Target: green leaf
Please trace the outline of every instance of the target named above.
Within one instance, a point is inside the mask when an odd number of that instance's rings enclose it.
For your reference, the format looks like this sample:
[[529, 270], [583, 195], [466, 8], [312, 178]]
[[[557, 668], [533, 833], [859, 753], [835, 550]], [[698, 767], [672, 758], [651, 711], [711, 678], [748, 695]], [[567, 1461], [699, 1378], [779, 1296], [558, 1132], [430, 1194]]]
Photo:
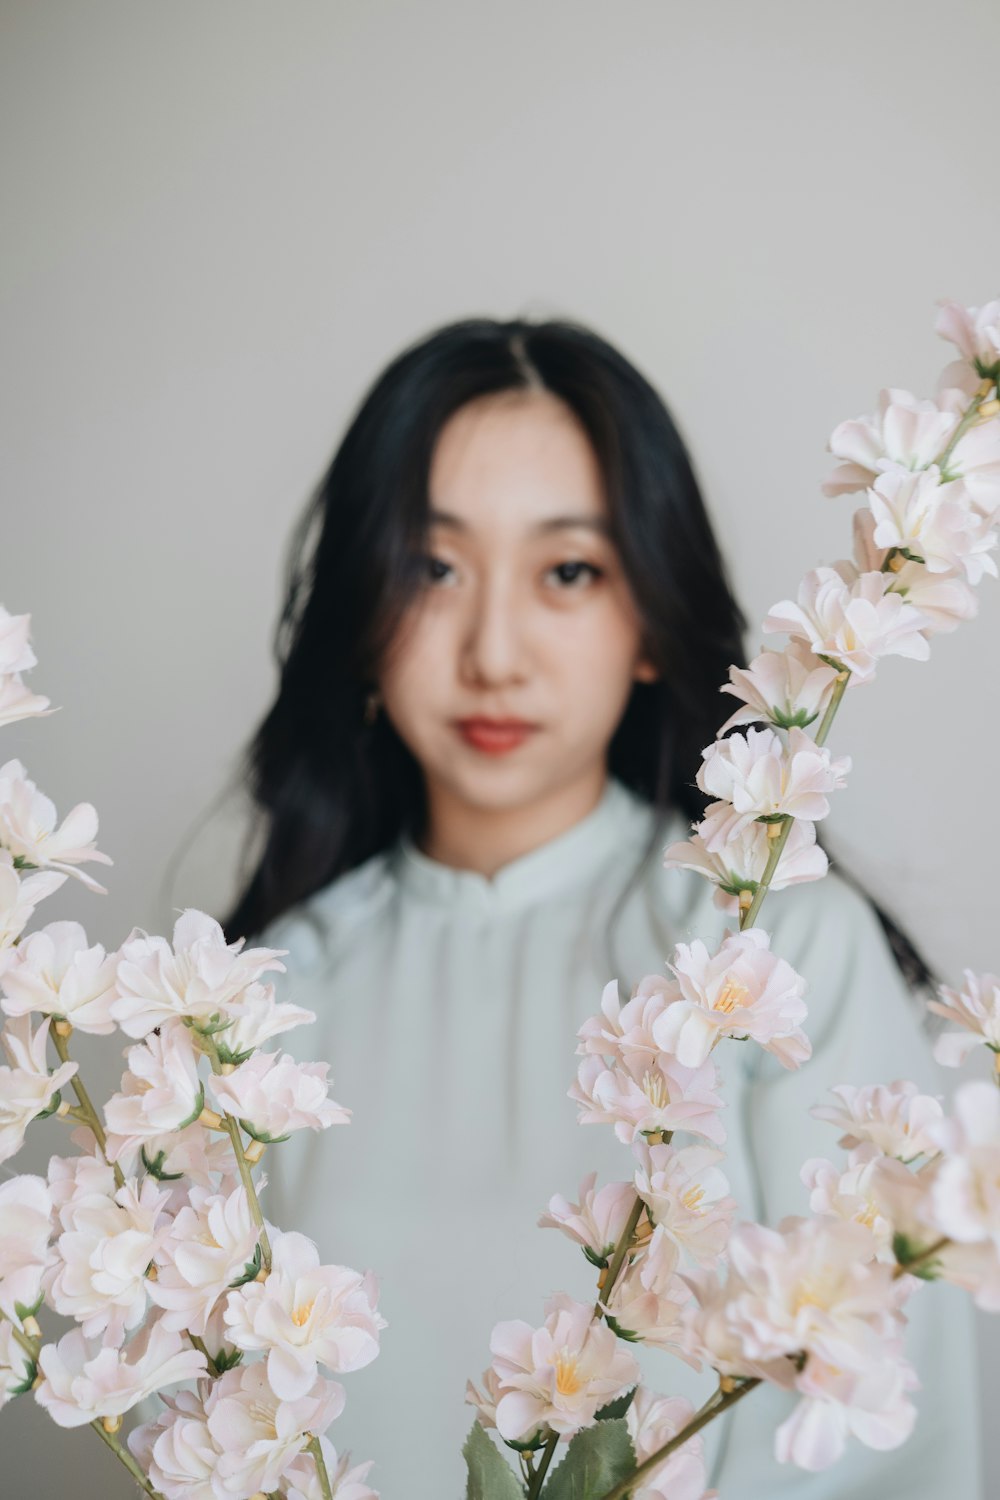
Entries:
[[597, 1421], [606, 1421], [624, 1417], [632, 1403], [637, 1387], [633, 1387], [621, 1396], [603, 1406], [596, 1411], [595, 1416]]
[[230, 1288], [237, 1288], [255, 1279], [261, 1268], [262, 1262], [262, 1251], [259, 1241], [256, 1246], [253, 1259], [245, 1264], [243, 1273], [228, 1284]]
[[563, 1460], [553, 1472], [543, 1490], [544, 1500], [596, 1500], [635, 1470], [637, 1461], [624, 1418], [618, 1418], [599, 1423], [578, 1433], [570, 1442]]
[[480, 1423], [475, 1421], [462, 1450], [468, 1469], [466, 1500], [523, 1500], [523, 1489], [518, 1479]]

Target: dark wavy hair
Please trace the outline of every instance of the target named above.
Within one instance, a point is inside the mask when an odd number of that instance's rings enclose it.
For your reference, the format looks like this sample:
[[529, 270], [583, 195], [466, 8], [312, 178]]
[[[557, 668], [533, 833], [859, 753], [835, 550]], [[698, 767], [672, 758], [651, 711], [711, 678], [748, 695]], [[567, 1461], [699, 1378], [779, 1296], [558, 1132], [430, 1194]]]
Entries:
[[[583, 424], [600, 465], [615, 543], [643, 625], [645, 648], [660, 674], [657, 682], [636, 684], [609, 748], [609, 771], [663, 813], [676, 807], [692, 822], [701, 817], [706, 802], [694, 783], [703, 748], [715, 738], [724, 715], [718, 691], [731, 663], [743, 664], [744, 617], [735, 598], [685, 443], [662, 398], [638, 370], [604, 339], [574, 321], [472, 318], [447, 325], [413, 344], [392, 361], [369, 389], [292, 536], [284, 603], [274, 639], [280, 678], [276, 698], [248, 746], [240, 771], [258, 815], [246, 848], [257, 848], [240, 895], [223, 924], [229, 940], [258, 934], [280, 915], [422, 823], [425, 791], [419, 766], [384, 715], [366, 724], [365, 704], [402, 614], [421, 583], [431, 458], [438, 435], [448, 418], [469, 401], [503, 392], [541, 388], [560, 398]], [[885, 911], [873, 902], [900, 966], [910, 983], [929, 983], [934, 976], [912, 942]]]

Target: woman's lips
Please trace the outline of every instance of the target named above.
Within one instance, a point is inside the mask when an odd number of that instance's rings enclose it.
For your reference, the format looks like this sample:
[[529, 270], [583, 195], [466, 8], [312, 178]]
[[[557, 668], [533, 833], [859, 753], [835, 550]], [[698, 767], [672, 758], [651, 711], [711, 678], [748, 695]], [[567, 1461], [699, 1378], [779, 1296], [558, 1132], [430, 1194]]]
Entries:
[[467, 744], [484, 754], [497, 755], [506, 754], [520, 746], [538, 727], [527, 721], [508, 719], [468, 718], [456, 721], [455, 727]]

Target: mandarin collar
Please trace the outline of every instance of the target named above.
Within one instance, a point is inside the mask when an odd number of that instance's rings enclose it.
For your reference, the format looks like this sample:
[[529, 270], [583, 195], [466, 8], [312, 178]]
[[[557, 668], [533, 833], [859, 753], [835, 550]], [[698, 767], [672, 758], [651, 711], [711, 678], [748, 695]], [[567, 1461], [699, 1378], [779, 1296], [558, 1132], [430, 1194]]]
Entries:
[[[418, 848], [409, 834], [403, 834], [397, 844], [393, 861], [398, 880], [404, 889], [427, 902], [483, 912], [509, 911], [525, 907], [586, 882], [617, 857], [627, 856], [631, 862], [638, 861], [658, 822], [653, 807], [614, 778], [610, 778], [596, 807], [568, 830], [501, 867], [491, 878], [471, 870], [453, 867], [430, 858]], [[663, 825], [664, 839], [674, 817], [672, 812]]]

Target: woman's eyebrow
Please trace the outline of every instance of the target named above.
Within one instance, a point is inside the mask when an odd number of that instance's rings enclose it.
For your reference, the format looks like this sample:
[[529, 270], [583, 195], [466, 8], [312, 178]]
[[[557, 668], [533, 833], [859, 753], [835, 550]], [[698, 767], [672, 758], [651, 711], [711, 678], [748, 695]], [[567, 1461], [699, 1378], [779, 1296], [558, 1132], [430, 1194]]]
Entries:
[[[611, 534], [610, 520], [603, 516], [591, 514], [576, 515], [568, 514], [546, 518], [538, 522], [533, 528], [536, 532], [544, 534], [567, 529], [587, 529], [595, 531], [608, 538]], [[461, 517], [450, 512], [432, 509], [427, 516], [430, 523], [460, 532], [469, 531], [468, 524]]]

